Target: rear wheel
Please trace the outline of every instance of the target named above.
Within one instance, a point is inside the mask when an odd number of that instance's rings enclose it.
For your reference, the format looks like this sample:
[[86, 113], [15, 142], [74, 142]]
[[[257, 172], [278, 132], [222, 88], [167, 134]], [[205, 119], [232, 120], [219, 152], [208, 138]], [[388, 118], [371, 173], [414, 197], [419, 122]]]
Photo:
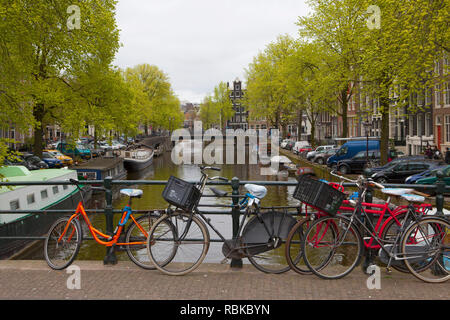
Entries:
[[311, 274], [312, 272], [305, 263], [303, 257], [301, 246], [301, 242], [307, 230], [312, 222], [310, 219], [306, 218], [298, 221], [291, 230], [286, 241], [286, 246], [285, 251], [286, 259], [291, 269], [300, 274]]
[[447, 220], [432, 217], [428, 218], [424, 218], [420, 221], [408, 227], [403, 237], [401, 246], [403, 254], [405, 258], [405, 265], [414, 276], [423, 281], [433, 283], [444, 282], [450, 279], [450, 224]]
[[177, 212], [170, 215], [165, 215], [158, 219], [153, 226], [147, 239], [147, 252], [150, 259], [157, 269], [166, 274], [171, 275], [184, 275], [196, 269], [203, 261], [209, 248], [209, 234], [206, 226], [200, 219], [190, 213], [182, 212]]
[[45, 241], [44, 248], [44, 255], [48, 264], [52, 269], [61, 270], [70, 265], [75, 259], [81, 246], [82, 238], [82, 231], [80, 223], [76, 218], [71, 220], [70, 217], [64, 217], [57, 220], [52, 226]]
[[302, 246], [303, 256], [306, 264], [313, 273], [324, 279], [338, 279], [343, 277], [350, 273], [359, 263], [363, 252], [363, 245], [361, 236], [357, 228], [353, 226], [348, 218], [341, 216], [327, 216], [314, 221], [307, 231], [302, 240]]
[[137, 265], [142, 268], [152, 270], [157, 269], [151, 262], [148, 256], [146, 247], [147, 239], [149, 233], [153, 225], [160, 216], [150, 214], [148, 215], [144, 215], [136, 219], [136, 223], [133, 222], [129, 227], [126, 234], [125, 241], [127, 243], [134, 243], [136, 244], [126, 246], [126, 251], [131, 261], [132, 261]]
[[252, 217], [245, 226], [242, 232], [242, 240], [244, 244], [246, 255], [252, 265], [259, 270], [266, 273], [278, 274], [286, 272], [291, 269], [285, 256], [286, 241], [290, 230], [295, 225], [296, 221], [293, 217], [281, 212], [266, 212], [261, 215], [261, 219], [257, 216]]
[[338, 171], [342, 173], [343, 174], [348, 174], [350, 170], [349, 169], [347, 166], [343, 165], [341, 165], [340, 167], [339, 165]]

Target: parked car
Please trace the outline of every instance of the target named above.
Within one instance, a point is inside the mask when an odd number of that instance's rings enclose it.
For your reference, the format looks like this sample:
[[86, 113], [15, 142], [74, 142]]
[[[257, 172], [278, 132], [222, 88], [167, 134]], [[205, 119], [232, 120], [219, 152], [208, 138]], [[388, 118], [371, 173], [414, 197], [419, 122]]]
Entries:
[[292, 141], [289, 139], [285, 139], [281, 141], [280, 146], [281, 148], [286, 149], [286, 146], [289, 141]]
[[439, 170], [443, 170], [447, 168], [449, 166], [447, 165], [442, 165], [444, 166], [439, 166], [435, 168], [433, 168], [417, 174], [416, 175], [412, 175], [406, 178], [405, 181], [406, 184], [413, 184], [417, 182], [419, 180], [424, 178], [436, 176], [436, 172]]
[[305, 158], [307, 153], [313, 150], [312, 147], [313, 146], [308, 145], [303, 147], [299, 149], [298, 150], [298, 155], [304, 158]]
[[126, 144], [122, 143], [117, 140], [113, 140], [112, 142], [112, 146], [116, 148], [117, 149], [124, 149], [128, 146]]
[[331, 149], [325, 150], [316, 154], [312, 160], [312, 161], [321, 165], [326, 164], [327, 159], [333, 155], [337, 152], [338, 148], [335, 148]]
[[89, 159], [91, 158], [91, 154], [90, 150], [86, 148], [86, 147], [80, 144], [75, 144], [75, 147], [70, 144], [65, 142], [59, 142], [56, 149], [62, 153], [69, 156], [74, 157], [80, 157], [84, 159]]
[[55, 157], [55, 156], [48, 152], [43, 152], [42, 155], [42, 161], [43, 161], [47, 164], [49, 168], [59, 168], [63, 167], [63, 162]]
[[414, 175], [439, 166], [440, 162], [413, 160], [410, 161], [402, 161], [395, 164], [383, 170], [377, 172], [372, 175], [372, 178], [376, 181], [380, 183], [404, 183], [406, 178], [412, 175]]
[[49, 167], [45, 162], [38, 157], [32, 154], [28, 154], [28, 153], [23, 155], [23, 159], [25, 160], [26, 166], [29, 170], [35, 170], [44, 169], [48, 169]]
[[92, 142], [88, 144], [84, 144], [85, 147], [91, 151], [92, 157], [98, 157], [105, 154], [105, 150], [104, 150], [97, 145], [97, 148], [95, 148], [94, 142]]
[[436, 173], [440, 170], [444, 174], [444, 178], [443, 179], [446, 185], [450, 187], [450, 165], [445, 165], [447, 166], [442, 166], [434, 169], [433, 171], [432, 169], [431, 175], [427, 177], [423, 177], [423, 178], [416, 181], [415, 183], [417, 184], [428, 185], [432, 185], [436, 183], [437, 179]]
[[306, 158], [307, 160], [312, 161], [315, 156], [318, 152], [320, 152], [335, 148], [335, 146], [331, 145], [325, 145], [323, 146], [319, 146], [315, 149], [307, 153]]
[[50, 150], [46, 149], [48, 150], [43, 150], [43, 152], [47, 152], [51, 154], [58, 159], [62, 161], [63, 165], [68, 165], [68, 166], [73, 164], [73, 159], [70, 157], [62, 154], [60, 151], [51, 149]]
[[296, 143], [295, 141], [294, 147], [293, 145], [292, 152], [295, 154], [299, 154], [299, 150], [306, 146], [309, 146], [309, 142], [307, 141], [297, 141]]
[[374, 163], [379, 163], [380, 157], [380, 150], [370, 150], [367, 156], [367, 151], [361, 151], [351, 158], [342, 160], [337, 163], [337, 170], [343, 174], [347, 174], [361, 172], [368, 166], [368, 160], [371, 165]]
[[425, 160], [423, 161], [427, 160], [425, 156], [421, 155], [414, 155], [416, 156], [412, 156], [398, 157], [389, 162], [383, 166], [382, 166], [371, 168], [371, 170], [373, 173], [384, 170], [396, 164], [396, 163], [414, 160], [419, 160], [417, 161]]
[[295, 142], [293, 141], [288, 141], [285, 148], [287, 150], [292, 150], [292, 149], [294, 146]]
[[346, 159], [350, 159], [354, 156], [361, 151], [367, 150], [367, 146], [369, 151], [376, 150], [380, 149], [380, 140], [369, 140], [368, 142], [365, 140], [352, 140], [354, 141], [349, 141], [343, 144], [336, 153], [336, 154], [328, 158], [327, 163], [327, 167], [336, 167], [338, 162]]

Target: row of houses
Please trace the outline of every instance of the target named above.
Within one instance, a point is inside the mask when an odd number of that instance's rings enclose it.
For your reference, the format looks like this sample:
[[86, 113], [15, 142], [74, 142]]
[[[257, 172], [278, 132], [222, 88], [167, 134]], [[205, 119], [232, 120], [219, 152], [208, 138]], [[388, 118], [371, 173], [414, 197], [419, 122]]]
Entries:
[[[411, 95], [401, 107], [398, 101], [400, 88], [394, 86], [390, 91], [389, 136], [391, 146], [408, 155], [420, 155], [427, 146], [436, 146], [443, 154], [450, 145], [450, 76], [448, 72], [450, 66], [448, 58], [435, 63], [435, 74], [439, 75], [435, 80], [434, 86], [424, 89], [421, 94]], [[381, 122], [380, 103], [378, 98], [365, 95], [361, 82], [352, 84], [351, 97], [348, 104], [347, 117], [348, 137], [381, 136]], [[246, 91], [241, 80], [237, 78], [230, 84], [228, 84], [229, 94], [235, 114], [227, 123], [227, 128], [234, 129], [269, 129], [273, 126], [265, 119], [256, 119], [249, 114], [242, 101]], [[318, 143], [334, 143], [336, 138], [342, 137], [343, 127], [343, 118], [330, 112], [321, 112], [315, 115], [315, 138]], [[293, 117], [293, 121], [284, 128], [288, 137], [297, 140], [311, 140], [311, 124], [304, 112], [301, 120], [299, 111], [297, 117]], [[198, 111], [198, 104], [196, 108], [191, 108], [189, 112], [185, 114], [185, 127], [191, 127]], [[301, 123], [301, 128], [299, 131], [299, 123]]]

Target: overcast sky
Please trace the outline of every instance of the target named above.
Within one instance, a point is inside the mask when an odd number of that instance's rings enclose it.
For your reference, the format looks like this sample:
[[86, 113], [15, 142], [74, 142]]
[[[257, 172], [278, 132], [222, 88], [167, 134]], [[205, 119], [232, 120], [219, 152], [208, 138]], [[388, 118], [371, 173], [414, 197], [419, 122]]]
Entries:
[[149, 63], [157, 66], [165, 72], [169, 77], [175, 92], [182, 101], [199, 102], [221, 81], [231, 82], [237, 77], [244, 81], [244, 70], [252, 61], [253, 57], [280, 34], [288, 34], [296, 38], [298, 28], [295, 24], [297, 17], [308, 14], [308, 8], [304, 0], [119, 0], [117, 8], [117, 19], [123, 45], [116, 57], [115, 64], [122, 68], [131, 67], [141, 63]]

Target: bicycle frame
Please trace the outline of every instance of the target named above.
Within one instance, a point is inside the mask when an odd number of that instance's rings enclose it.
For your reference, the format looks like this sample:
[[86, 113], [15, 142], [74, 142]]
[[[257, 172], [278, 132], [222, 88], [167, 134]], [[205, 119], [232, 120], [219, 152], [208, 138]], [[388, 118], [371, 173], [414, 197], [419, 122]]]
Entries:
[[[130, 217], [147, 239], [148, 234], [143, 227], [139, 225], [136, 220], [132, 214], [131, 207], [127, 206], [123, 209], [123, 213], [121, 218], [112, 236], [104, 234], [93, 226], [87, 214], [81, 201], [80, 201], [75, 212], [69, 219], [64, 230], [58, 240], [59, 241], [63, 238], [70, 224], [73, 219], [80, 219], [81, 215], [89, 228], [91, 234], [96, 242], [107, 247], [110, 247], [114, 245], [146, 245], [146, 241], [133, 242], [125, 243], [119, 243], [118, 240], [127, 222]], [[73, 235], [74, 230], [72, 233], [69, 237], [69, 241]], [[99, 239], [101, 238], [105, 240]]]

